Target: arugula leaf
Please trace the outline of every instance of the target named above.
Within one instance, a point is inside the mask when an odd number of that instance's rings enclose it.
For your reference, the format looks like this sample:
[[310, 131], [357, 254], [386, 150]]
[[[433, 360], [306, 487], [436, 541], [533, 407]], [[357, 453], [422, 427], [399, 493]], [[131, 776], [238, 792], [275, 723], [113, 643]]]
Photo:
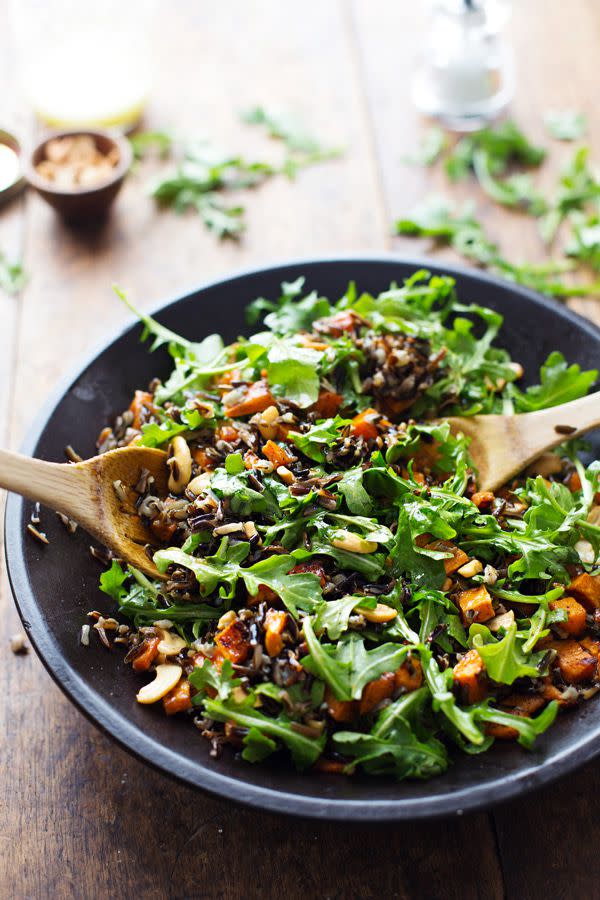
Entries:
[[544, 123], [550, 135], [558, 140], [567, 141], [572, 141], [577, 140], [584, 136], [587, 130], [587, 120], [584, 114], [575, 110], [551, 110], [546, 113], [544, 117]]
[[110, 568], [101, 574], [100, 579], [100, 589], [118, 602], [125, 596], [128, 592], [124, 585], [128, 579], [129, 575], [116, 560], [113, 560]]
[[230, 547], [224, 539], [220, 552], [212, 557], [197, 558], [175, 547], [157, 551], [153, 558], [160, 572], [164, 572], [172, 564], [188, 568], [195, 574], [201, 593], [206, 595], [211, 593], [221, 584], [220, 597], [232, 598], [237, 583], [241, 577], [249, 594], [255, 595], [261, 583], [275, 591], [292, 614], [297, 617], [299, 609], [311, 612], [321, 598], [321, 589], [318, 577], [311, 573], [288, 574], [295, 564], [294, 557], [287, 555], [277, 555], [266, 558], [247, 568], [241, 566], [249, 551], [249, 544], [244, 541]]
[[540, 233], [544, 241], [549, 245], [553, 240], [562, 222], [569, 212], [573, 210], [583, 210], [588, 203], [596, 201], [600, 196], [600, 182], [588, 163], [589, 153], [589, 147], [584, 146], [577, 149], [569, 163], [565, 166], [560, 174], [556, 196], [549, 210], [540, 221]]
[[477, 721], [490, 722], [514, 728], [518, 733], [518, 743], [527, 749], [531, 749], [537, 736], [545, 732], [553, 723], [558, 712], [558, 705], [556, 701], [552, 701], [537, 717], [532, 718], [515, 715], [492, 707], [485, 703], [474, 708], [474, 716]]
[[413, 155], [405, 156], [404, 161], [410, 164], [419, 165], [427, 167], [431, 166], [437, 161], [448, 145], [448, 138], [444, 130], [434, 125], [424, 133], [420, 142], [417, 152]]
[[526, 655], [522, 650], [524, 641], [519, 640], [517, 636], [517, 623], [513, 622], [508, 628], [504, 637], [500, 641], [495, 640], [488, 628], [484, 625], [478, 624], [471, 625], [469, 632], [469, 643], [471, 647], [475, 648], [483, 660], [489, 676], [494, 682], [511, 685], [518, 678], [526, 677], [537, 678], [547, 674], [547, 666], [541, 666], [547, 654], [543, 651]]
[[10, 262], [0, 250], [0, 289], [11, 295], [17, 294], [25, 285], [27, 281], [27, 276], [21, 262]]
[[458, 706], [449, 686], [453, 674], [448, 670], [442, 673], [437, 662], [429, 650], [421, 647], [420, 652], [426, 683], [432, 695], [432, 707], [435, 712], [441, 712], [455, 729], [472, 744], [476, 746], [484, 744], [485, 736], [477, 726], [474, 715], [473, 710], [465, 710]]
[[408, 653], [410, 647], [391, 643], [382, 644], [370, 651], [366, 650], [362, 639], [357, 634], [349, 634], [336, 644], [323, 644], [316, 638], [310, 619], [304, 618], [303, 631], [309, 650], [309, 655], [303, 659], [303, 667], [317, 677], [325, 681], [339, 700], [359, 699], [365, 686], [385, 672], [395, 671]]
[[165, 131], [156, 130], [152, 131], [139, 132], [131, 136], [129, 139], [133, 152], [135, 160], [139, 160], [145, 157], [149, 150], [155, 150], [161, 159], [165, 159], [170, 155], [173, 144], [173, 137]]
[[401, 697], [381, 712], [371, 732], [367, 734], [358, 732], [340, 731], [333, 736], [333, 743], [337, 750], [346, 756], [354, 757], [354, 766], [361, 765], [367, 773], [375, 775], [392, 775], [398, 780], [409, 778], [427, 779], [445, 771], [449, 763], [447, 752], [443, 744], [431, 735], [426, 741], [420, 740], [411, 728], [406, 716], [417, 703], [422, 707], [428, 690], [422, 689]]
[[393, 563], [392, 571], [394, 575], [408, 575], [415, 586], [433, 589], [440, 589], [445, 579], [445, 573], [442, 561], [422, 553], [414, 544], [407, 511], [402, 506], [399, 511], [397, 528], [394, 547], [391, 552]]
[[568, 365], [562, 353], [554, 350], [540, 369], [540, 384], [529, 387], [523, 392], [511, 384], [509, 390], [517, 412], [529, 412], [552, 407], [586, 396], [599, 375], [597, 370], [582, 371], [578, 364]]
[[321, 463], [325, 462], [324, 447], [332, 447], [339, 440], [342, 430], [351, 424], [351, 421], [338, 416], [321, 420], [304, 432], [289, 432], [289, 436], [300, 451], [311, 459]]
[[324, 151], [318, 140], [307, 132], [304, 126], [291, 115], [284, 113], [276, 113], [267, 111], [264, 106], [258, 105], [242, 113], [241, 119], [248, 124], [256, 124], [266, 126], [269, 136], [283, 141], [290, 151], [313, 155]]
[[193, 705], [199, 705], [203, 702], [207, 687], [214, 688], [220, 700], [227, 700], [234, 688], [241, 685], [241, 679], [234, 677], [233, 665], [229, 659], [224, 660], [220, 672], [209, 659], [205, 659], [202, 666], [196, 665], [189, 677], [189, 683], [199, 692], [191, 698]]
[[[242, 704], [236, 704], [232, 696], [228, 700], [213, 699], [204, 699], [204, 708], [206, 715], [215, 720], [225, 722], [232, 722], [239, 726], [260, 732], [268, 741], [281, 743], [287, 747], [296, 766], [300, 769], [304, 769], [314, 764], [323, 751], [326, 739], [325, 734], [318, 738], [310, 738], [293, 729], [294, 722], [282, 712], [277, 718], [266, 716], [252, 706], [253, 697], [251, 693], [248, 700]], [[257, 741], [251, 737], [246, 744], [245, 758], [249, 761], [257, 761], [265, 756], [260, 753], [270, 747], [264, 740], [260, 742], [260, 750], [257, 755]]]
[[324, 601], [317, 606], [314, 621], [314, 629], [319, 634], [326, 631], [331, 640], [338, 640], [342, 633], [348, 630], [348, 622], [353, 610], [357, 607], [372, 609], [376, 607], [376, 597], [356, 596], [344, 596], [338, 600]]

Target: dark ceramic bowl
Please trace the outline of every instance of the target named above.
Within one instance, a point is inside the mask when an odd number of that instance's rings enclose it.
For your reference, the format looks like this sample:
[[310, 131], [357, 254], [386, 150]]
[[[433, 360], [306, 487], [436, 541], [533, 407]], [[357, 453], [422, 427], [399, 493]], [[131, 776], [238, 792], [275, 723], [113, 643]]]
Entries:
[[[47, 135], [35, 148], [25, 163], [25, 173], [27, 181], [59, 214], [67, 222], [77, 224], [93, 223], [105, 218], [112, 203], [120, 190], [126, 175], [132, 163], [133, 155], [130, 143], [125, 137], [109, 131], [79, 129], [53, 132]], [[40, 175], [35, 168], [45, 157], [45, 147], [51, 139], [80, 135], [92, 137], [99, 152], [105, 155], [114, 148], [118, 149], [119, 159], [108, 179], [90, 187], [76, 186], [69, 188], [57, 185]]]
[[[11, 494], [6, 511], [6, 553], [11, 584], [23, 622], [32, 643], [53, 678], [84, 714], [136, 756], [191, 785], [252, 805], [300, 815], [347, 820], [413, 819], [455, 814], [512, 798], [563, 775], [600, 752], [600, 702], [596, 699], [560, 717], [553, 728], [539, 739], [533, 752], [501, 742], [480, 756], [455, 755], [455, 763], [446, 774], [427, 782], [400, 783], [374, 778], [298, 774], [285, 763], [248, 765], [227, 752], [217, 761], [208, 756], [208, 745], [188, 722], [165, 718], [162, 709], [139, 705], [135, 699], [140, 679], [123, 663], [118, 652], [109, 653], [93, 639], [88, 648], [81, 646], [77, 636], [90, 608], [109, 613], [111, 602], [97, 588], [100, 566], [89, 556], [87, 535], [79, 530], [72, 538], [50, 511], [43, 511], [42, 527], [51, 540], [45, 548], [24, 535], [32, 504]], [[22, 450], [46, 460], [62, 461], [65, 444], [72, 443], [84, 456], [95, 453], [95, 437], [105, 422], [128, 405], [134, 388], [144, 386], [156, 375], [166, 377], [170, 367], [166, 352], [149, 353], [139, 342], [140, 326], [136, 324], [107, 344], [72, 377], [38, 415]], [[196, 290], [163, 306], [157, 316], [162, 323], [196, 341], [217, 330], [229, 341], [245, 330], [244, 308], [253, 297], [277, 297], [281, 282], [306, 276], [306, 286], [334, 299], [342, 295], [352, 278], [361, 290], [378, 292], [413, 272], [421, 263], [386, 257], [298, 262], [246, 273]], [[570, 311], [531, 292], [483, 274], [432, 265], [427, 268], [455, 276], [461, 300], [492, 306], [506, 317], [500, 340], [525, 367], [526, 375], [531, 380], [553, 348], [585, 367], [596, 367], [600, 361], [600, 329]]]

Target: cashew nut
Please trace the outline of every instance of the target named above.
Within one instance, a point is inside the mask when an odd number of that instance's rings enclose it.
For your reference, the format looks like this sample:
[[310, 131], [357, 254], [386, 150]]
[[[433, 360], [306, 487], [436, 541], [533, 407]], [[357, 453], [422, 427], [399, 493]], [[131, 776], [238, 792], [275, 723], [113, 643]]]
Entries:
[[211, 479], [211, 472], [203, 472], [191, 480], [187, 486], [187, 491], [196, 496], [202, 494], [209, 486]]
[[192, 463], [190, 450], [188, 444], [182, 436], [178, 435], [173, 440], [171, 444], [172, 456], [168, 459], [168, 464], [170, 468], [170, 473], [168, 484], [169, 491], [175, 494], [182, 493], [185, 488], [189, 483], [191, 476]]
[[354, 612], [361, 614], [367, 621], [375, 623], [384, 623], [393, 620], [397, 615], [397, 611], [391, 607], [381, 603], [378, 603], [376, 607], [371, 609], [360, 606], [355, 608]]
[[466, 578], [470, 578], [478, 574], [483, 571], [483, 566], [481, 562], [477, 559], [473, 559], [468, 562], [458, 569], [458, 574]]
[[374, 553], [377, 549], [377, 543], [362, 538], [355, 533], [344, 530], [338, 530], [331, 542], [335, 547], [351, 552], [363, 554]]
[[164, 654], [165, 657], [176, 655], [187, 647], [187, 643], [182, 637], [167, 630], [160, 628], [158, 629], [161, 639], [157, 647], [158, 653]]
[[156, 675], [154, 680], [140, 689], [136, 696], [137, 701], [142, 704], [151, 704], [157, 702], [176, 686], [182, 675], [183, 671], [180, 666], [173, 664], [161, 664], [156, 667]]

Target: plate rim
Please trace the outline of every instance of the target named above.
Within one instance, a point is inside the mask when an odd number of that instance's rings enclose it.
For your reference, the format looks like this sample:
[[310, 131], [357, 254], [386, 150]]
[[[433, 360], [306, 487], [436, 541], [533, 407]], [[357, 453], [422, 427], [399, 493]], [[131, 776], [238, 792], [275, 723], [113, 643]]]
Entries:
[[[591, 733], [544, 762], [536, 765], [534, 752], [530, 754], [531, 765], [471, 787], [436, 795], [434, 779], [430, 796], [372, 801], [315, 797], [248, 783], [242, 779], [208, 769], [149, 737], [115, 710], [109, 701], [65, 662], [45, 624], [43, 613], [37, 606], [29, 581], [24, 553], [24, 535], [21, 527], [24, 499], [15, 494], [8, 494], [4, 519], [4, 544], [7, 573], [13, 599], [32, 646], [55, 683], [85, 717], [120, 746], [139, 760], [181, 783], [246, 806], [313, 819], [344, 821], [411, 821], [441, 818], [495, 806], [554, 781], [600, 754], [600, 744]], [[275, 273], [292, 267], [373, 263], [396, 264], [496, 286], [525, 297], [563, 319], [575, 324], [600, 341], [600, 327], [571, 309], [522, 286], [479, 270], [421, 257], [409, 257], [395, 253], [346, 253], [315, 257], [304, 257], [247, 267], [206, 280], [153, 305], [149, 315], [157, 315], [198, 292], [257, 275]], [[136, 320], [115, 332], [108, 332], [72, 365], [40, 407], [20, 446], [20, 452], [31, 455], [57, 406], [70, 388], [100, 356], [122, 337], [141, 325]]]

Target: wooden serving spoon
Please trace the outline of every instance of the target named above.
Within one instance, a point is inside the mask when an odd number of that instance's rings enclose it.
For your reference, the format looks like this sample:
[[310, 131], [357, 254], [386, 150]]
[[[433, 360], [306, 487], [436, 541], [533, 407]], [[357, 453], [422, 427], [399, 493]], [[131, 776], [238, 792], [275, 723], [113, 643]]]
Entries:
[[[60, 464], [33, 459], [0, 449], [0, 486], [58, 511], [72, 519], [117, 555], [153, 578], [163, 578], [145, 552], [144, 545], [155, 542], [135, 510], [134, 503], [138, 495], [132, 489], [144, 468], [155, 478], [157, 496], [166, 496], [168, 479], [167, 454], [162, 450], [132, 446], [114, 450], [75, 464]], [[461, 432], [471, 439], [469, 452], [478, 470], [480, 490], [496, 490], [540, 456], [544, 452], [571, 438], [600, 426], [600, 394], [593, 394], [560, 406], [532, 413], [511, 416], [487, 415], [448, 419], [453, 433]], [[115, 482], [123, 487], [117, 492]]]
[[470, 439], [469, 453], [478, 471], [478, 482], [479, 490], [495, 491], [541, 456], [544, 452], [600, 426], [600, 392], [548, 409], [517, 415], [478, 415], [471, 417], [448, 417], [453, 435], [461, 432]]
[[60, 512], [72, 519], [115, 554], [153, 578], [163, 578], [143, 549], [146, 544], [156, 542], [145, 526], [133, 506], [138, 494], [131, 489], [138, 482], [142, 470], [146, 469], [155, 479], [157, 496], [166, 496], [168, 479], [167, 454], [161, 450], [134, 446], [112, 450], [82, 462], [62, 464], [28, 458], [16, 453], [0, 449], [0, 486]]

